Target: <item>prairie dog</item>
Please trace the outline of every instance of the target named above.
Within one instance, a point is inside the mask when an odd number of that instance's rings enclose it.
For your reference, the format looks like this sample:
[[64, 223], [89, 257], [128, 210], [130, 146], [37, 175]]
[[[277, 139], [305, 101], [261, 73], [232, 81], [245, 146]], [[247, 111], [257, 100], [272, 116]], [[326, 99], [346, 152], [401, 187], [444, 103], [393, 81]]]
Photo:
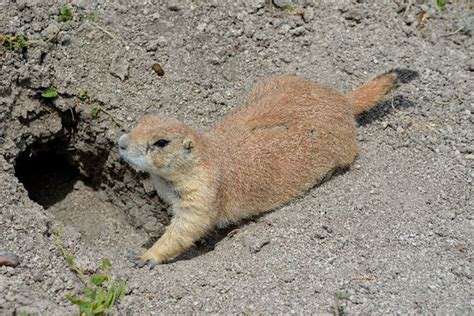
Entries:
[[161, 263], [173, 259], [215, 227], [237, 222], [242, 219], [274, 209], [289, 202], [331, 175], [335, 169], [349, 166], [355, 159], [358, 153], [355, 128], [355, 116], [373, 107], [399, 83], [406, 82], [416, 75], [414, 71], [395, 69], [373, 79], [348, 94], [344, 94], [301, 78], [289, 76], [278, 76], [259, 82], [251, 92], [243, 106], [237, 108], [213, 126], [203, 131], [196, 130], [173, 118], [149, 115], [142, 118], [129, 134], [122, 135], [118, 141], [120, 156], [137, 170], [149, 173], [160, 197], [172, 207], [173, 218], [165, 233], [151, 248], [138, 258], [142, 262]]

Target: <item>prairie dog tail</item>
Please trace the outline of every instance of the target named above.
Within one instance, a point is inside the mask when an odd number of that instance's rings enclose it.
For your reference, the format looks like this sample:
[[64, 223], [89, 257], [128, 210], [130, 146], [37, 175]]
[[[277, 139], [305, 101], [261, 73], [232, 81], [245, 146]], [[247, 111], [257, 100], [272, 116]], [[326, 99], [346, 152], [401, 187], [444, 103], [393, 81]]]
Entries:
[[361, 86], [346, 95], [351, 102], [354, 115], [359, 114], [372, 108], [380, 101], [391, 91], [402, 83], [406, 83], [416, 78], [419, 74], [415, 71], [406, 69], [401, 69], [397, 68], [389, 71], [365, 83]]

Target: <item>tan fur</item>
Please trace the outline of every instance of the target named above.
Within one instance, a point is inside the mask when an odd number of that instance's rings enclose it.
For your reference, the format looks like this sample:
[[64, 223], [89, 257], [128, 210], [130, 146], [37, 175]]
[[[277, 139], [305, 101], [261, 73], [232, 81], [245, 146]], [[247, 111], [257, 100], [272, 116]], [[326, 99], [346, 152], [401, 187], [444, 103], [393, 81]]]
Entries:
[[351, 92], [347, 95], [350, 100], [352, 100], [353, 107], [353, 111], [356, 115], [368, 110], [394, 88], [396, 82], [398, 78], [397, 73], [393, 72], [377, 77], [373, 80], [369, 81], [357, 89]]
[[[275, 77], [261, 82], [253, 89], [244, 105], [236, 109], [214, 126], [200, 133], [176, 120], [157, 116], [148, 116], [142, 119], [126, 138], [121, 139], [121, 155], [130, 162], [133, 158], [142, 159], [135, 164], [136, 168], [159, 176], [173, 188], [181, 200], [173, 205], [174, 216], [165, 234], [140, 258], [158, 263], [173, 259], [217, 225], [222, 226], [282, 206], [331, 175], [335, 169], [349, 166], [357, 156], [358, 152], [354, 122], [354, 115], [370, 108], [390, 90], [394, 82], [394, 75], [390, 73], [365, 84], [360, 88], [346, 96], [334, 90], [300, 78], [287, 76]], [[159, 139], [166, 139], [171, 142], [163, 148], [155, 148], [151, 145]]]

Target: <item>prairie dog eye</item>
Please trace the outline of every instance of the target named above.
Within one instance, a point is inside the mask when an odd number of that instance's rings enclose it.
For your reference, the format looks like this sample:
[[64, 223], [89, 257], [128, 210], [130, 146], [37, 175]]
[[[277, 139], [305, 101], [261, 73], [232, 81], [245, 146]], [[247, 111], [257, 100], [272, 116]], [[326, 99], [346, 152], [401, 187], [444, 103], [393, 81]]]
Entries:
[[156, 141], [153, 145], [154, 146], [161, 148], [165, 147], [170, 141], [165, 139], [160, 139]]

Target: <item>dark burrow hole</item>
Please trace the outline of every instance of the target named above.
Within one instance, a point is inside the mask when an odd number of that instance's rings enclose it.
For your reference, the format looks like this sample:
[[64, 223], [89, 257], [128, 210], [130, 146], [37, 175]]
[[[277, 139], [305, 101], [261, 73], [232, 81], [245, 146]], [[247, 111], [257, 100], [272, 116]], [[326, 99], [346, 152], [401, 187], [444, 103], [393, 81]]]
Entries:
[[100, 248], [123, 247], [132, 249], [139, 247], [148, 237], [138, 230], [131, 219], [129, 210], [122, 203], [118, 202], [113, 190], [105, 185], [102, 180], [103, 168], [102, 163], [108, 152], [103, 151], [97, 156], [89, 152], [78, 151], [70, 142], [69, 138], [64, 137], [44, 143], [38, 142], [28, 147], [15, 159], [15, 174], [27, 191], [30, 199], [40, 205], [49, 212], [63, 225], [71, 226], [80, 233], [84, 240]]
[[73, 190], [76, 183], [80, 178], [80, 173], [78, 167], [74, 165], [69, 155], [67, 155], [67, 144], [57, 141], [46, 145], [31, 147], [21, 153], [16, 160], [15, 167], [15, 174], [27, 191], [30, 199], [47, 209], [65, 198]]

